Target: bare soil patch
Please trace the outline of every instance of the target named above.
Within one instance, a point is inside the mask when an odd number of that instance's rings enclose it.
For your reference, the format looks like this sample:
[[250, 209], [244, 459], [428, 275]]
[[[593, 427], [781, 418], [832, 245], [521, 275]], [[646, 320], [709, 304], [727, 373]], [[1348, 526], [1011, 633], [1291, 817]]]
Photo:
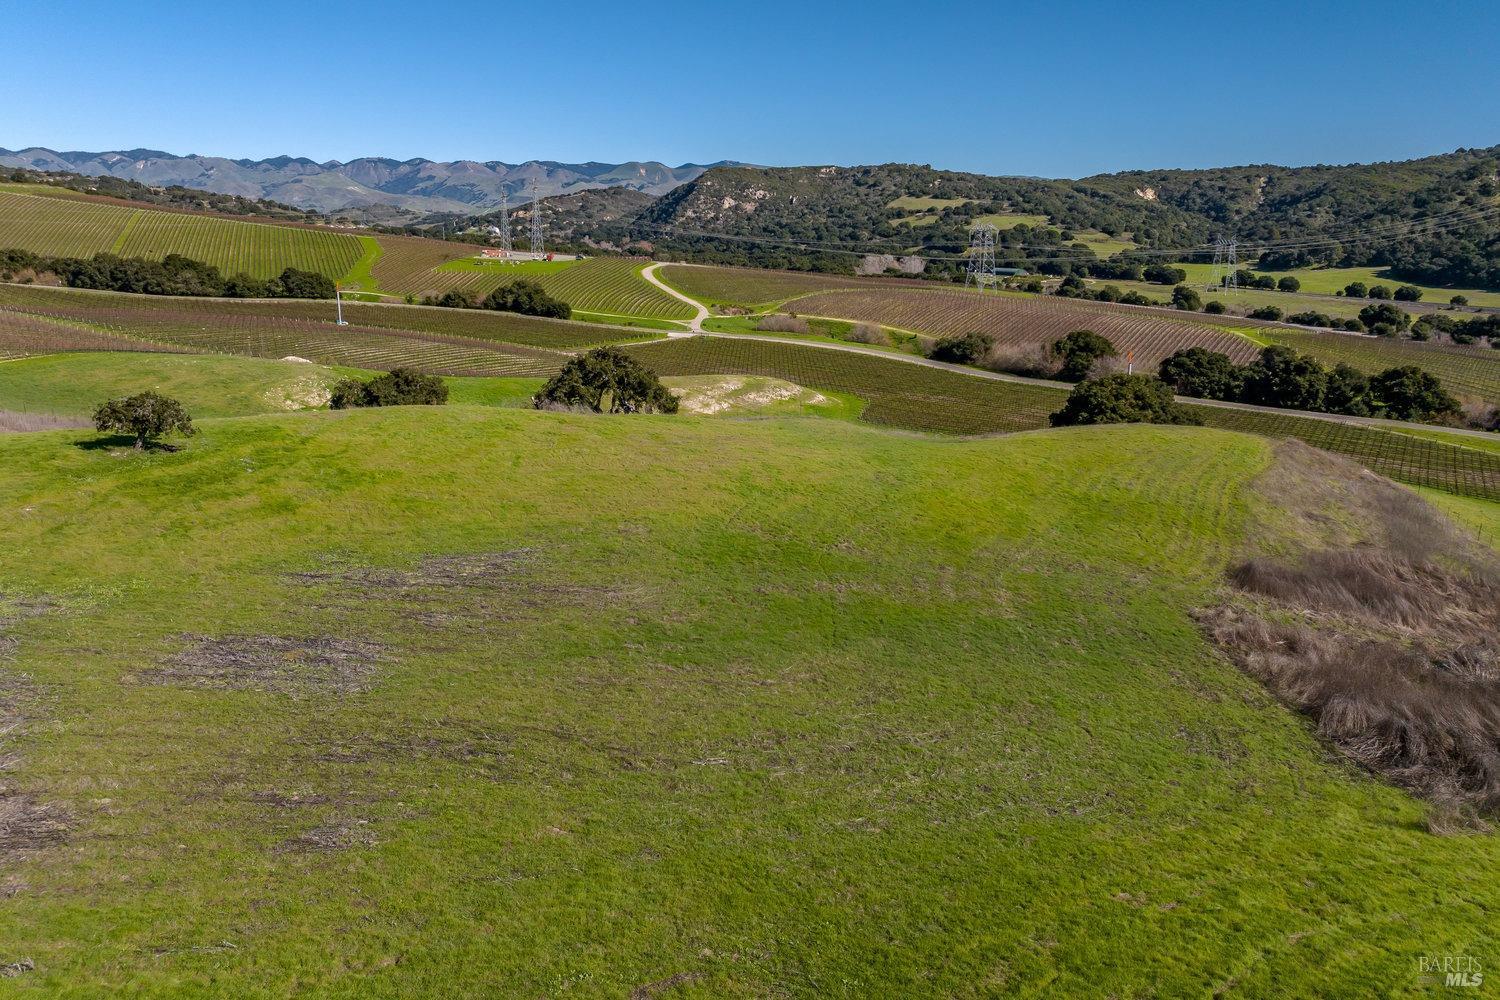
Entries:
[[377, 840], [367, 820], [361, 819], [352, 819], [320, 825], [284, 842], [277, 847], [279, 853], [316, 853], [340, 851], [356, 847], [375, 846]]
[[630, 1000], [648, 1000], [665, 994], [679, 986], [691, 985], [701, 978], [699, 974], [694, 972], [680, 972], [660, 980], [635, 987], [630, 994]]
[[239, 635], [222, 637], [184, 636], [191, 644], [158, 667], [140, 675], [149, 682], [224, 690], [261, 690], [293, 695], [317, 693], [352, 693], [366, 689], [386, 648], [373, 642], [324, 636], [298, 637], [267, 635]]
[[71, 824], [69, 815], [60, 807], [40, 801], [33, 796], [17, 792], [0, 792], [0, 859], [4, 859], [13, 852], [35, 850], [60, 844], [66, 840]]
[[396, 606], [401, 616], [426, 627], [462, 627], [517, 620], [538, 611], [559, 606], [603, 606], [620, 596], [619, 589], [600, 585], [579, 585], [543, 579], [538, 573], [535, 549], [520, 549], [498, 552], [426, 557], [409, 570], [342, 564], [332, 560], [326, 568], [290, 574], [295, 582], [326, 588], [335, 606], [364, 605], [373, 600]]
[[[0, 866], [15, 854], [53, 846], [66, 840], [72, 821], [67, 811], [5, 782], [3, 776], [21, 763], [18, 743], [38, 713], [39, 694], [28, 678], [22, 675], [0, 672]], [[49, 600], [34, 598], [10, 598], [0, 595], [0, 666], [16, 650], [17, 638], [8, 632], [20, 622], [38, 616], [53, 607]], [[16, 894], [22, 883], [8, 880], [0, 889], [0, 898]]]

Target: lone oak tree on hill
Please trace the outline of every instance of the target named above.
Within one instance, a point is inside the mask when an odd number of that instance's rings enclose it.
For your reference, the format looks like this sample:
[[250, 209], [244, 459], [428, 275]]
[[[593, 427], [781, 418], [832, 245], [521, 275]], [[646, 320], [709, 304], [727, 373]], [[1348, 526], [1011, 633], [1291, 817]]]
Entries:
[[175, 432], [190, 436], [196, 433], [189, 415], [178, 401], [160, 395], [152, 390], [126, 398], [109, 400], [96, 408], [93, 419], [96, 429], [102, 432], [111, 431], [127, 433], [135, 437], [135, 448], [141, 450], [156, 443], [155, 439], [164, 434]]
[[561, 408], [583, 408], [599, 413], [676, 413], [679, 402], [660, 381], [654, 372], [618, 348], [602, 347], [570, 360], [533, 398], [533, 406], [538, 409]]

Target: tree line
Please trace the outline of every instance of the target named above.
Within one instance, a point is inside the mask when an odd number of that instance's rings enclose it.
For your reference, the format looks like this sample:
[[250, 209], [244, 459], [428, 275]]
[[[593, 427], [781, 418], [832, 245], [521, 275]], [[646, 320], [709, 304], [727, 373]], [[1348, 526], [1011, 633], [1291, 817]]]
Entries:
[[328, 299], [335, 297], [335, 284], [323, 274], [287, 267], [275, 278], [262, 280], [241, 272], [225, 278], [216, 266], [173, 253], [158, 261], [142, 258], [124, 258], [103, 252], [90, 258], [49, 257], [18, 249], [0, 250], [0, 281], [51, 274], [68, 287], [171, 296], [203, 296], [208, 297]]

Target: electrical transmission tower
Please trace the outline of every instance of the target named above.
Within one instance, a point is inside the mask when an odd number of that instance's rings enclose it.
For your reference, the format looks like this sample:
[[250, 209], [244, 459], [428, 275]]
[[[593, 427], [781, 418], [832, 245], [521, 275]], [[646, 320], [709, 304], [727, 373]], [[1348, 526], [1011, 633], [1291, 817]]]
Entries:
[[972, 229], [965, 284], [967, 288], [971, 284], [981, 289], [995, 283], [995, 243], [998, 230], [996, 226], [986, 223]]
[[539, 187], [534, 176], [531, 181], [530, 190], [532, 205], [530, 216], [530, 235], [531, 253], [538, 258], [544, 254]]
[[508, 202], [508, 193], [502, 188], [501, 197], [499, 230], [500, 246], [503, 253], [508, 258], [511, 254], [513, 249]]
[[1237, 253], [1237, 241], [1220, 237], [1215, 240], [1212, 279], [1209, 288], [1213, 290], [1234, 289], [1238, 287], [1237, 273], [1239, 269]]

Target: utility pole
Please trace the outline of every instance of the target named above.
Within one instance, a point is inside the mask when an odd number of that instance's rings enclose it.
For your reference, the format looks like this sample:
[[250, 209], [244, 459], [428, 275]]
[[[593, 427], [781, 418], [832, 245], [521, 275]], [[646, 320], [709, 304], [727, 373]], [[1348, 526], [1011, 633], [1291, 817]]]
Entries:
[[998, 229], [993, 224], [985, 223], [974, 228], [971, 232], [971, 241], [966, 271], [965, 288], [971, 284], [981, 289], [995, 282], [995, 246]]
[[530, 189], [531, 196], [530, 235], [531, 253], [539, 260], [544, 254], [539, 190], [536, 178], [532, 177]]
[[500, 247], [505, 257], [509, 258], [513, 250], [508, 202], [508, 192], [502, 188], [501, 193], [500, 218]]
[[348, 325], [343, 318], [342, 313], [341, 287], [337, 284], [335, 285], [336, 299], [336, 325], [341, 326]]

